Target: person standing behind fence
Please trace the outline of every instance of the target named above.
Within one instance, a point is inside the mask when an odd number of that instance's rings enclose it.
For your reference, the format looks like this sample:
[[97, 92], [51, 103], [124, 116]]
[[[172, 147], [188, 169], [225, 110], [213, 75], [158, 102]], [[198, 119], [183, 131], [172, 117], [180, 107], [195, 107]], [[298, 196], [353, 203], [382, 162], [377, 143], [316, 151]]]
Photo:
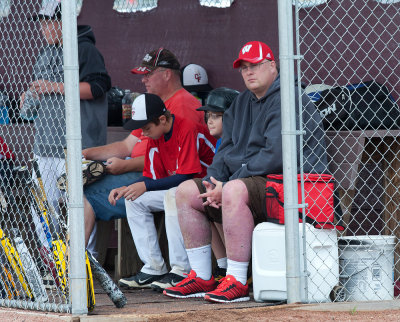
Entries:
[[[187, 278], [174, 287], [165, 289], [164, 294], [171, 297], [183, 298], [190, 297], [202, 297], [211, 302], [233, 302], [250, 300], [247, 279], [247, 272], [251, 254], [252, 233], [256, 224], [266, 220], [265, 194], [266, 174], [282, 173], [283, 167], [282, 154], [280, 77], [272, 51], [266, 44], [259, 41], [253, 41], [244, 45], [239, 53], [239, 57], [233, 64], [233, 68], [239, 68], [247, 89], [238, 96], [232, 105], [224, 114], [222, 143], [204, 179], [187, 180], [178, 186], [176, 197], [179, 221], [192, 270]], [[304, 171], [322, 173], [327, 171], [327, 160], [325, 151], [324, 134], [320, 117], [309, 99], [302, 95], [303, 117], [307, 119], [304, 137]], [[222, 223], [228, 260], [226, 277], [218, 285], [211, 273], [211, 237], [210, 222]], [[296, 102], [296, 115], [298, 120], [299, 110], [297, 97]]]
[[[34, 117], [35, 134], [34, 139], [34, 154], [38, 161], [48, 199], [53, 206], [57, 208], [60, 193], [56, 186], [56, 180], [65, 170], [65, 160], [64, 149], [66, 145], [66, 127], [64, 97], [64, 86], [61, 9], [60, 1], [47, 1], [36, 15], [29, 19], [40, 23], [40, 28], [46, 44], [39, 52], [33, 70], [32, 80], [27, 91], [22, 94], [20, 100], [21, 113], [27, 113], [27, 109], [32, 109], [30, 115]], [[106, 92], [111, 88], [111, 80], [106, 70], [103, 57], [95, 46], [95, 39], [91, 26], [78, 26], [79, 89], [80, 93], [80, 110], [82, 141], [82, 147], [86, 148], [106, 144], [106, 139], [108, 106]]]

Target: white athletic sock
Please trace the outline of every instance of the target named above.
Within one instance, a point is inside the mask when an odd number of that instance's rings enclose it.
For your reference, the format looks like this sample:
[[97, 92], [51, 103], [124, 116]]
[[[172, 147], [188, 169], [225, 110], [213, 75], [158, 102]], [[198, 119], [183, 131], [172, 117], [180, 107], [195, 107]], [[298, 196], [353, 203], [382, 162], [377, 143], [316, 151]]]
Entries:
[[195, 271], [198, 277], [204, 280], [210, 280], [212, 275], [211, 266], [211, 244], [204, 246], [190, 249], [186, 249], [191, 268]]
[[227, 267], [227, 257], [222, 257], [224, 258], [217, 259], [217, 264], [219, 268], [221, 268], [226, 269]]
[[228, 265], [226, 275], [232, 275], [238, 281], [245, 285], [247, 281], [247, 273], [249, 262], [239, 262], [228, 259], [227, 262]]

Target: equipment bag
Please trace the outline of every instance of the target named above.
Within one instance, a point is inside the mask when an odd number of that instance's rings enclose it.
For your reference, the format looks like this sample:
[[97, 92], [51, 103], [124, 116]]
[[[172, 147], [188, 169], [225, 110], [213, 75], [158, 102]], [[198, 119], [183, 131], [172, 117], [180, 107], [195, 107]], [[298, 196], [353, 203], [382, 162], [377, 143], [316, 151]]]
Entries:
[[121, 88], [117, 87], [111, 87], [111, 89], [107, 92], [108, 106], [108, 126], [122, 126], [122, 99], [124, 95], [124, 91]]
[[[331, 175], [325, 174], [304, 174], [304, 180], [305, 202], [307, 205], [305, 209], [305, 222], [311, 224], [316, 228], [323, 229], [334, 229], [343, 230], [343, 227], [333, 223], [334, 219], [334, 190], [335, 180]], [[277, 174], [267, 175], [266, 192], [266, 198], [267, 220], [268, 221], [280, 224], [284, 224], [284, 200], [283, 175]], [[301, 193], [301, 176], [298, 174], [297, 181], [298, 179], [299, 205], [302, 200]], [[303, 215], [301, 209], [299, 209], [299, 222], [302, 222]]]
[[398, 106], [389, 92], [386, 86], [373, 81], [367, 81], [360, 83], [344, 86], [335, 87], [319, 92], [319, 99], [314, 103], [322, 118], [325, 130], [357, 130], [380, 129], [400, 129], [400, 112]]
[[9, 147], [4, 140], [3, 137], [0, 136], [0, 160], [6, 159], [9, 160], [15, 160], [15, 156], [11, 149]]

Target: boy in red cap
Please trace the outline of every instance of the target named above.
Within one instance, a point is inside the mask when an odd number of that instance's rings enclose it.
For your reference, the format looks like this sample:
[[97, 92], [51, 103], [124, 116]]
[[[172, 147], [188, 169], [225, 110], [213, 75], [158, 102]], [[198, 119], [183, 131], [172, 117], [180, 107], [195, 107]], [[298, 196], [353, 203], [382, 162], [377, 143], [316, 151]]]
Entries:
[[[281, 107], [280, 78], [272, 50], [265, 44], [258, 41], [252, 41], [243, 46], [232, 67], [239, 69], [248, 90], [239, 94], [229, 109], [224, 113], [222, 143], [203, 180], [197, 179], [186, 181], [178, 186], [176, 197], [180, 225], [192, 271], [187, 278], [174, 287], [164, 290], [165, 295], [178, 298], [201, 297], [213, 302], [233, 302], [249, 300], [249, 291], [247, 281], [247, 272], [251, 254], [252, 235], [255, 225], [266, 220], [265, 194], [266, 174], [283, 173], [281, 125]], [[324, 173], [327, 169], [327, 162], [323, 138], [324, 134], [320, 117], [311, 101], [303, 94], [302, 101], [305, 128], [304, 141], [304, 172]], [[226, 276], [218, 285], [211, 273], [211, 235], [210, 222], [222, 223], [228, 260]], [[299, 109], [296, 105], [297, 121]]]

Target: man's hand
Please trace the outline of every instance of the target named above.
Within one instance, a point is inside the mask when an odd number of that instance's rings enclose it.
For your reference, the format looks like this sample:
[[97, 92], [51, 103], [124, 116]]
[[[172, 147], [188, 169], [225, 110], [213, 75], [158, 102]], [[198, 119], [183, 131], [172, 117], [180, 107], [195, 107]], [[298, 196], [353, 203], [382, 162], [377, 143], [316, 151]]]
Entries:
[[203, 203], [203, 206], [210, 206], [215, 208], [219, 208], [222, 204], [222, 182], [217, 180], [214, 177], [210, 177], [212, 184], [206, 181], [203, 181], [203, 185], [205, 186], [206, 190], [206, 192], [197, 196], [200, 198], [204, 198], [208, 199]]
[[112, 157], [106, 160], [106, 167], [107, 173], [114, 174], [112, 175], [117, 175], [125, 173], [125, 160], [116, 157]]
[[140, 196], [145, 192], [147, 191], [146, 186], [144, 182], [138, 182], [133, 184], [126, 187], [126, 186], [114, 189], [110, 192], [108, 199], [110, 203], [111, 204], [115, 206], [117, 201], [121, 198], [123, 197], [127, 200], [131, 200], [132, 201], [136, 199]]
[[20, 96], [20, 101], [19, 108], [21, 109], [24, 103], [25, 99], [25, 92], [23, 92]]
[[42, 94], [46, 94], [55, 93], [64, 94], [64, 84], [61, 82], [51, 82], [47, 80], [46, 80], [41, 79], [36, 81], [32, 82], [29, 89], [34, 93], [38, 94], [38, 95]]

